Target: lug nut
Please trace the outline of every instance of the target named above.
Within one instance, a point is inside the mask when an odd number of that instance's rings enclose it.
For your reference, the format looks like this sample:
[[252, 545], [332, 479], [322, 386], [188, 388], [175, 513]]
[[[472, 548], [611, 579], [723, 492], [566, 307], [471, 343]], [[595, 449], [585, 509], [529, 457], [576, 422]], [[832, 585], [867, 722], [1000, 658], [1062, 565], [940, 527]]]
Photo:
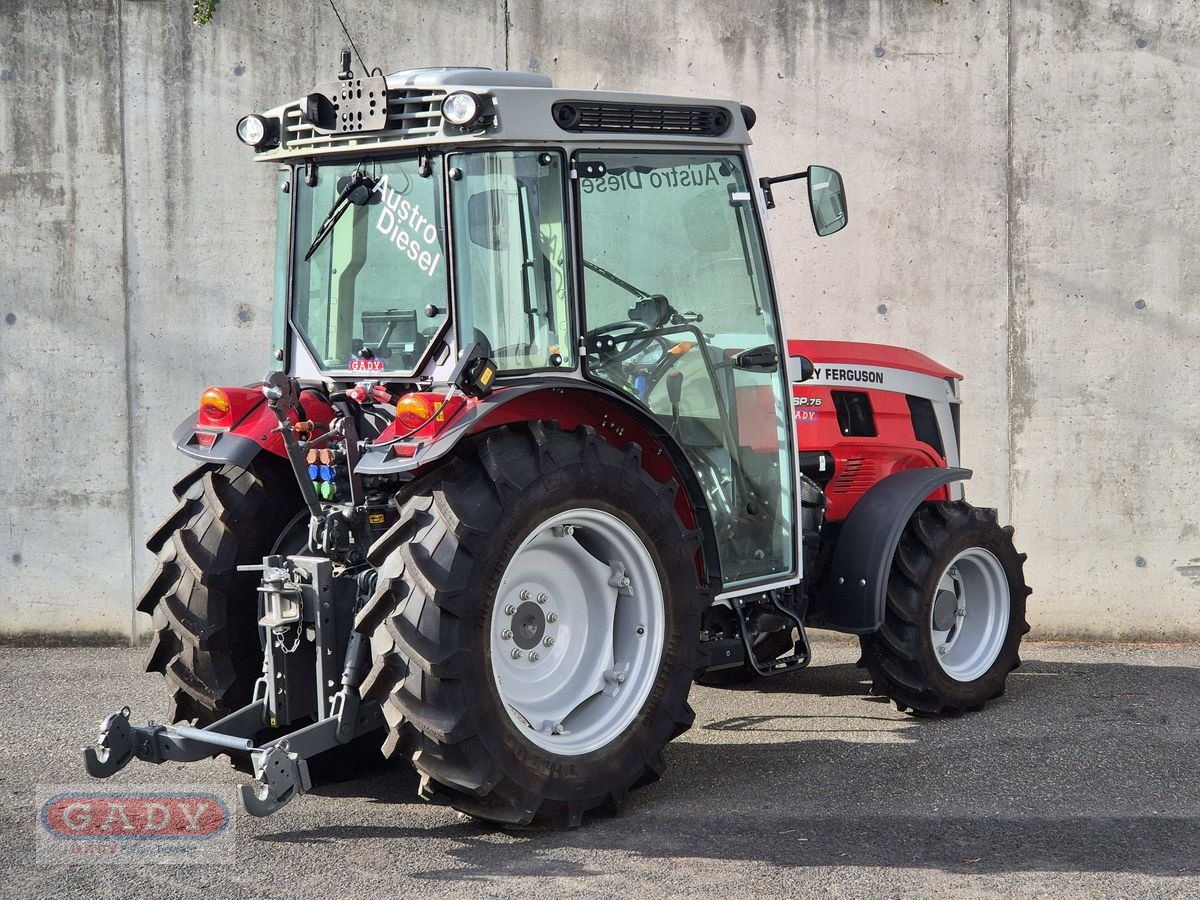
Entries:
[[501, 633], [501, 638], [506, 641], [512, 639], [514, 633], [509, 629], [504, 629]]
[[510, 603], [505, 606], [504, 610], [505, 614], [511, 616], [515, 614], [517, 610], [516, 606]]
[[558, 615], [555, 613], [550, 613], [547, 617], [547, 621], [552, 624], [558, 622]]
[[573, 536], [575, 529], [573, 525], [563, 525], [563, 531], [564, 535], [569, 536]]
[[545, 604], [549, 599], [548, 595], [543, 592], [538, 594], [537, 598], [538, 604]]
[[943, 645], [937, 648], [938, 655], [944, 656], [947, 651], [947, 646]]
[[511, 657], [514, 659], [520, 659], [523, 655], [522, 651], [518, 648], [514, 648], [511, 652]]
[[625, 673], [617, 673], [616, 680], [618, 684], [623, 684], [626, 679]]
[[540, 658], [540, 653], [534, 651], [529, 654], [529, 661], [533, 663], [537, 662]]
[[527, 589], [522, 589], [519, 594], [520, 598], [524, 601], [528, 601], [530, 598], [530, 591]]
[[555, 638], [548, 636], [543, 641], [544, 646], [548, 647], [552, 647], [555, 643]]

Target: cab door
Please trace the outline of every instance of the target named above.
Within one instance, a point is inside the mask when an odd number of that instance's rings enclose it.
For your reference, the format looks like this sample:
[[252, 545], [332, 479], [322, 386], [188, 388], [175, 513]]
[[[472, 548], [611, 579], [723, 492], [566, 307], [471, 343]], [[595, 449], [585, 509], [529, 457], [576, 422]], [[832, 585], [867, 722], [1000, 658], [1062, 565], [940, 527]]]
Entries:
[[595, 151], [577, 153], [573, 161], [580, 219], [585, 373], [647, 408], [682, 445], [705, 492], [714, 523], [726, 591], [796, 575], [796, 509], [792, 460], [794, 455], [783, 348], [753, 195], [744, 159], [732, 153]]

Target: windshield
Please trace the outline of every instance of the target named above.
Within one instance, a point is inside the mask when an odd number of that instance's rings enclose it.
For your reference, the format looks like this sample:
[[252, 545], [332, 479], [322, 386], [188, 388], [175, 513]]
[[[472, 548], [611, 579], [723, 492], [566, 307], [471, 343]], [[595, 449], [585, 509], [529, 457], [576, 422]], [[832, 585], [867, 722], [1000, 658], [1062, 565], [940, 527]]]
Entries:
[[[315, 185], [310, 186], [303, 177], [296, 178], [297, 214], [294, 242], [293, 324], [324, 371], [384, 372], [411, 376], [447, 319], [447, 264], [445, 260], [445, 225], [442, 219], [440, 159], [428, 160], [428, 174], [422, 178], [416, 158], [356, 164], [324, 165], [317, 167]], [[341, 197], [344, 209], [331, 218]]]

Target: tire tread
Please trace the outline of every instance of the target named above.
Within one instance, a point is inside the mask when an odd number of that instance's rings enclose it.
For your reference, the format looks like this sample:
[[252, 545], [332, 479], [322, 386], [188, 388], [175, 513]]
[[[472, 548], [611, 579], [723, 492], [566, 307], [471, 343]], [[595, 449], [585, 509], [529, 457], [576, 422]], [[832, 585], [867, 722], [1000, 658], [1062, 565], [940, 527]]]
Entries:
[[182, 476], [173, 487], [179, 504], [152, 532], [146, 544], [159, 562], [138, 597], [137, 609], [152, 616], [154, 629], [145, 670], [162, 674], [168, 684], [170, 720], [210, 724], [247, 702], [261, 666], [254, 603], [256, 576], [235, 571], [238, 564], [260, 562], [299, 507], [298, 491], [293, 491], [279, 468], [268, 461], [245, 469], [230, 466], [202, 465]]

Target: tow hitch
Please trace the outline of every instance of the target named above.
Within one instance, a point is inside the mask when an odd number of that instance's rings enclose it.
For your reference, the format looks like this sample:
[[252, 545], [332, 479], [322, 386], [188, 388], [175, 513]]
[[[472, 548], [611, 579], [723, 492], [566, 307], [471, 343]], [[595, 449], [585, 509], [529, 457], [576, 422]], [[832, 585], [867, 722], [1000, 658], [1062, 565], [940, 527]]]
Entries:
[[[261, 566], [245, 568], [262, 571], [260, 624], [265, 637], [263, 675], [256, 683], [252, 702], [203, 729], [187, 725], [131, 724], [128, 706], [106, 717], [95, 745], [83, 748], [85, 768], [92, 777], [107, 778], [124, 768], [134, 757], [150, 763], [197, 761], [223, 753], [248, 755], [253, 765], [255, 783], [239, 785], [239, 799], [248, 814], [266, 817], [311, 788], [307, 759], [385, 726], [379, 704], [361, 701], [358, 689], [366, 673], [369, 641], [352, 629], [353, 615], [361, 597], [371, 589], [371, 577], [333, 574], [332, 562], [325, 558], [267, 556]], [[297, 724], [290, 732], [259, 743], [264, 732], [272, 733]], [[330, 693], [339, 683], [333, 679], [340, 670], [340, 690]]]

